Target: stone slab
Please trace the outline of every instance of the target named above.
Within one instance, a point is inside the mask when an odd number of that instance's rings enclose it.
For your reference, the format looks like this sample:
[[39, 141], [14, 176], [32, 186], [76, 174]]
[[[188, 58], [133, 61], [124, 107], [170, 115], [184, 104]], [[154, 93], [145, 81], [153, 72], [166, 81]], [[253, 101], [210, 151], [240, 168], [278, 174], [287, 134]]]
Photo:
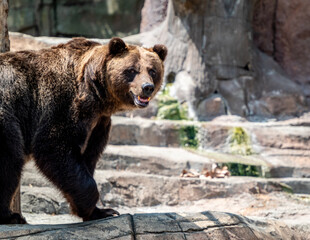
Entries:
[[56, 225], [0, 225], [0, 239], [37, 240], [49, 239], [50, 240], [59, 239], [67, 240], [93, 239], [114, 239], [129, 240], [133, 239], [133, 235], [131, 219], [131, 215], [123, 215], [119, 217], [89, 222], [72, 224]]
[[122, 146], [114, 145], [109, 145], [106, 149], [102, 157], [97, 164], [97, 169], [106, 170], [124, 170], [133, 172], [153, 174], [168, 176], [179, 176], [183, 169], [193, 169], [200, 171], [204, 168], [211, 170], [211, 166], [214, 161], [207, 157], [179, 148], [152, 147], [148, 146], [141, 146], [120, 145]]
[[33, 240], [38, 239], [42, 240], [49, 239], [115, 239], [121, 240], [138, 239], [156, 240], [179, 239], [219, 239], [254, 239], [306, 239], [310, 236], [308, 232], [301, 231], [285, 224], [279, 221], [271, 221], [267, 220], [263, 221], [254, 220], [230, 213], [208, 211], [197, 213], [164, 213], [124, 215], [117, 217], [100, 220], [81, 223], [60, 225], [0, 225], [0, 239], [8, 239]]

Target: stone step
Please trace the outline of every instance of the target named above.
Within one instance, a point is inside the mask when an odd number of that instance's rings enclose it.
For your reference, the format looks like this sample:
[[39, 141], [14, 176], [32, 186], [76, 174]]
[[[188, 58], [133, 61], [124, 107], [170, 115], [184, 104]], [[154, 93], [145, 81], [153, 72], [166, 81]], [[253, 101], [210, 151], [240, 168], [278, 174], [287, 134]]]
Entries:
[[170, 177], [147, 174], [127, 172], [123, 171], [106, 171], [98, 170], [95, 176], [100, 187], [101, 196], [101, 200], [111, 206], [117, 206], [122, 205], [130, 207], [139, 206], [153, 206], [161, 204], [170, 206], [174, 205], [178, 205], [188, 201], [196, 201], [204, 199], [229, 197], [235, 195], [239, 195], [243, 193], [265, 193], [277, 191], [287, 191], [295, 193], [310, 194], [310, 179], [304, 178], [295, 178], [269, 179], [249, 177], [232, 177], [224, 179], [210, 179], [192, 178]]
[[168, 147], [166, 146], [174, 147], [178, 147], [181, 145], [179, 133], [179, 129], [181, 125], [186, 124], [186, 122], [160, 120], [160, 121], [148, 119], [136, 118], [130, 118], [114, 116], [112, 119], [112, 126], [109, 140], [110, 144], [119, 145], [144, 145], [151, 146]]
[[[220, 117], [220, 119], [209, 122], [172, 121], [162, 120], [156, 120], [137, 118], [113, 117], [110, 139], [110, 144], [117, 145], [139, 145], [167, 147], [190, 147], [208, 152], [214, 152], [230, 156], [231, 159], [260, 159], [259, 161], [268, 167], [268, 172], [270, 177], [310, 177], [310, 141], [310, 127], [307, 119], [276, 122], [246, 122], [242, 120], [226, 117]], [[245, 142], [238, 143], [241, 138]], [[239, 154], [248, 156], [242, 156], [236, 157]]]
[[[192, 208], [185, 205], [195, 205], [195, 202], [204, 201], [210, 201], [213, 199], [231, 199], [235, 201], [246, 194], [251, 195], [277, 193], [292, 192], [296, 194], [310, 194], [310, 179], [298, 179], [294, 178], [274, 179], [268, 179], [248, 177], [232, 177], [224, 179], [209, 179], [191, 178], [171, 177], [121, 171], [109, 171], [97, 170], [95, 174], [95, 178], [97, 182], [101, 201], [105, 206], [116, 208], [125, 212], [137, 212], [162, 211], [161, 209], [168, 209], [176, 210], [177, 207], [185, 210]], [[21, 187], [22, 212], [29, 214], [43, 214], [41, 213], [56, 215], [68, 214], [70, 212], [68, 204], [60, 192], [55, 187], [41, 186], [25, 185], [24, 183]], [[221, 210], [226, 208], [216, 208]], [[128, 211], [132, 208], [134, 210]]]
[[110, 139], [110, 143], [116, 145], [138, 145], [159, 146], [163, 147], [168, 146], [178, 147], [182, 146], [182, 140], [180, 134], [188, 127], [197, 127], [197, 135], [205, 133], [205, 136], [196, 136], [199, 138], [203, 137], [205, 139], [197, 139], [203, 141], [204, 147], [210, 147], [220, 149], [227, 143], [227, 139], [232, 133], [230, 131], [237, 127], [243, 128], [247, 134], [252, 135], [255, 140], [254, 144], [264, 147], [268, 147], [282, 149], [289, 149], [310, 150], [309, 141], [310, 143], [310, 125], [308, 125], [308, 119], [298, 121], [260, 122], [248, 122], [241, 118], [235, 118], [228, 116], [223, 116], [212, 121], [208, 122], [184, 121], [156, 120], [141, 118], [130, 118], [115, 116], [112, 119], [112, 126]]
[[[109, 145], [97, 165], [97, 169], [108, 170], [125, 170], [135, 172], [141, 172], [169, 176], [179, 176], [183, 169], [194, 169], [199, 172], [204, 168], [210, 169], [213, 162], [222, 164], [233, 163], [255, 166], [262, 177], [310, 177], [310, 166], [307, 168], [307, 161], [304, 155], [297, 155], [302, 153], [298, 150], [292, 150], [292, 152], [283, 153], [281, 150], [275, 151], [272, 152], [279, 155], [272, 156], [264, 156], [264, 154], [258, 155], [258, 154], [246, 156], [225, 153], [207, 150], [200, 151], [188, 149], [158, 147], [126, 145]], [[287, 154], [284, 156], [295, 154], [293, 160], [298, 157], [303, 158], [303, 164], [291, 166], [278, 161], [274, 158], [278, 156], [284, 157], [280, 154]]]
[[[292, 208], [295, 215], [301, 215], [308, 206], [301, 202], [297, 205], [293, 197], [297, 199], [300, 193], [302, 199], [309, 199], [310, 189], [310, 179], [300, 178], [269, 179], [248, 177], [232, 177], [224, 179], [183, 178], [174, 176], [162, 176], [150, 174], [116, 170], [96, 170], [95, 176], [100, 194], [100, 198], [99, 207], [102, 203], [107, 207], [111, 207], [115, 208], [122, 213], [153, 212], [176, 211], [182, 209], [182, 211], [196, 211], [204, 206], [211, 206], [207, 209], [215, 209], [219, 211], [225, 211], [227, 205], [231, 206], [231, 211], [238, 213], [245, 213], [256, 216], [261, 216], [265, 214], [270, 214], [277, 218], [282, 216], [287, 210], [287, 203]], [[42, 215], [46, 224], [50, 221], [62, 221], [65, 223], [72, 221], [69, 214], [69, 208], [68, 204], [60, 192], [47, 181], [36, 169], [31, 163], [26, 166], [24, 175], [22, 181], [21, 192], [22, 212], [30, 219], [30, 223], [36, 223], [37, 219]], [[267, 204], [277, 204], [280, 212], [270, 209], [263, 209], [259, 207], [265, 204], [266, 199], [269, 199]], [[257, 207], [258, 212], [251, 209], [253, 204]], [[284, 192], [290, 192], [297, 193], [290, 196]], [[290, 220], [290, 216], [285, 216]], [[53, 218], [54, 215], [59, 217]]]
[[[275, 175], [278, 177], [285, 175], [285, 177], [291, 177], [300, 168], [287, 168], [281, 167], [275, 168], [259, 156], [241, 156], [209, 151], [204, 151], [202, 152], [177, 148], [152, 147], [148, 146], [114, 145], [109, 145], [97, 164], [96, 169], [105, 170], [115, 170], [119, 171], [123, 170], [140, 173], [154, 174], [164, 176], [180, 176], [183, 169], [193, 169], [199, 172], [206, 168], [210, 170], [213, 163], [225, 164], [229, 162], [232, 162], [240, 164], [256, 166], [258, 172], [260, 172], [260, 176], [264, 176], [269, 177]], [[51, 187], [52, 185], [41, 175], [35, 174], [37, 171], [34, 166], [33, 161], [25, 167], [23, 182], [24, 185], [43, 186]], [[302, 168], [302, 172], [307, 169]]]
[[97, 165], [97, 169], [106, 170], [124, 170], [132, 172], [154, 174], [166, 176], [179, 176], [182, 172], [183, 169], [195, 169], [200, 171], [204, 168], [211, 169], [211, 166], [214, 161], [207, 157], [193, 153], [184, 149], [178, 148], [153, 147], [147, 146], [137, 146], [123, 145], [119, 146], [115, 145], [109, 145]]

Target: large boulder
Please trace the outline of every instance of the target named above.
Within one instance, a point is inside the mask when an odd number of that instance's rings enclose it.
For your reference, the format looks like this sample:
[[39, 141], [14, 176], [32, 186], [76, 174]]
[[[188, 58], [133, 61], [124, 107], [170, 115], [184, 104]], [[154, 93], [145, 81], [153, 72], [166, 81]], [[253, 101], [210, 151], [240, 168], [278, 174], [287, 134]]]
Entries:
[[72, 224], [58, 225], [0, 225], [0, 239], [16, 239], [25, 240], [38, 239], [43, 240], [47, 239], [51, 240], [55, 239], [99, 239], [115, 239], [124, 240], [128, 239], [147, 240], [186, 239], [219, 239], [254, 239], [306, 239], [310, 236], [306, 228], [302, 230], [287, 225], [281, 222], [264, 220], [260, 221], [250, 219], [234, 214], [218, 212], [203, 212], [199, 213], [173, 213], [122, 215], [118, 217], [111, 218], [89, 222]]

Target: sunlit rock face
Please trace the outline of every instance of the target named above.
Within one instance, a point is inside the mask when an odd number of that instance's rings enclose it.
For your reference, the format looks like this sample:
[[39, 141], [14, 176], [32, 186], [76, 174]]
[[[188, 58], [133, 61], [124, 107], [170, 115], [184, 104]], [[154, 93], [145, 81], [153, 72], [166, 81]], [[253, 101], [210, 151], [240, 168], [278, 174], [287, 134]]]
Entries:
[[309, 53], [310, 47], [309, 43], [310, 31], [310, 27], [306, 23], [310, 21], [310, 15], [308, 14], [310, 10], [310, 3], [306, 1], [298, 0], [278, 1], [274, 0], [270, 1], [265, 0], [261, 0], [256, 3], [254, 11], [253, 21], [254, 39], [255, 45], [262, 51], [275, 59], [282, 67], [292, 80], [302, 85], [306, 94], [310, 96], [310, 70], [309, 66], [310, 62], [310, 57]]
[[[168, 0], [167, 17], [149, 36], [141, 40], [145, 44], [149, 44], [153, 41], [160, 41], [168, 45], [169, 53], [166, 63], [166, 75], [171, 83], [170, 76], [174, 76], [176, 85], [173, 92], [180, 93], [184, 87], [180, 83], [185, 75], [184, 84], [190, 77], [193, 86], [186, 95], [178, 98], [181, 103], [185, 97], [188, 104], [190, 117], [201, 120], [206, 120], [223, 113], [217, 109], [208, 107], [205, 102], [220, 96], [223, 101], [225, 113], [238, 115], [253, 118], [283, 118], [297, 116], [309, 110], [310, 102], [309, 66], [310, 62], [308, 38], [309, 26], [303, 23], [308, 22], [310, 4], [300, 0], [278, 1], [267, 1], [263, 0], [247, 1], [224, 0], [220, 1], [192, 1]], [[146, 1], [142, 15], [143, 27], [147, 28], [155, 25], [151, 21], [147, 24], [147, 17], [145, 13], [150, 11], [163, 20], [166, 13], [158, 11], [145, 10], [152, 5]], [[280, 107], [279, 102], [284, 102]]]

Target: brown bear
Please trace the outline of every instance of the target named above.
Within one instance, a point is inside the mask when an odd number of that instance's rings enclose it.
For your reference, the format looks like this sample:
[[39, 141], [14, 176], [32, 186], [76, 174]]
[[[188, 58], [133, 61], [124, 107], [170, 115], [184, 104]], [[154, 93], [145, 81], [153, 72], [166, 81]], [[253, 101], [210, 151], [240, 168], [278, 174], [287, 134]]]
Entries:
[[0, 55], [0, 203], [0, 224], [21, 223], [26, 223], [24, 218], [10, 210], [10, 204], [20, 181], [23, 166], [28, 159], [34, 159], [36, 165], [43, 174], [60, 189], [70, 204], [73, 213], [80, 217], [85, 221], [108, 217], [119, 213], [111, 209], [100, 209], [96, 207], [99, 195], [96, 183], [93, 177], [95, 166], [108, 141], [111, 124], [111, 115], [119, 111], [146, 107], [162, 85], [164, 68], [163, 63], [167, 53], [166, 47], [162, 45], [156, 45], [152, 48], [144, 48], [137, 46], [127, 45], [119, 38], [113, 38], [106, 46], [101, 44], [81, 38], [76, 38], [65, 44], [38, 51], [25, 51], [4, 53]]

